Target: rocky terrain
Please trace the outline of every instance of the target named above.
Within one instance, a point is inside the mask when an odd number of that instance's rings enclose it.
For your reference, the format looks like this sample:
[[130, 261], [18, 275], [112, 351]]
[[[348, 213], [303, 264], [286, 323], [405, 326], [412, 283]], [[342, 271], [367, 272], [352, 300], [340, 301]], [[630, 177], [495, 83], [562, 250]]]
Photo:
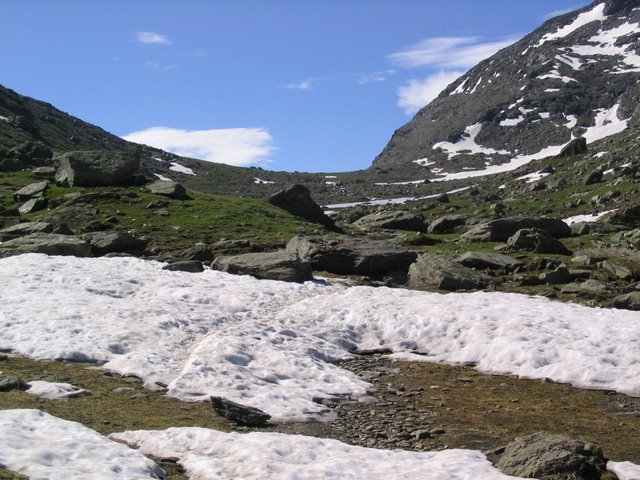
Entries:
[[[319, 276], [347, 283], [440, 292], [500, 291], [529, 294], [595, 307], [640, 310], [640, 52], [639, 47], [640, 3], [632, 0], [606, 0], [556, 18], [466, 73], [396, 133], [367, 171], [314, 174], [247, 169], [183, 158], [154, 148], [132, 144], [43, 103], [0, 86], [0, 258], [31, 252], [82, 257], [133, 256], [166, 262], [166, 269], [198, 273], [208, 268], [265, 279], [303, 282]], [[565, 434], [599, 444], [609, 458], [639, 463], [640, 407], [637, 399], [606, 391], [586, 391], [552, 383], [481, 375], [469, 367], [388, 361], [387, 352], [372, 351], [340, 365], [373, 384], [369, 403], [342, 398], [329, 405], [338, 417], [331, 423], [283, 423], [266, 429], [338, 439], [359, 446], [416, 450], [467, 448], [482, 450], [514, 476], [529, 473], [547, 478], [613, 478], [611, 473], [573, 473], [560, 477], [542, 470], [512, 471], [503, 452], [513, 438], [542, 431]], [[12, 355], [0, 357], [0, 408], [36, 407], [109, 433], [127, 428], [165, 428], [172, 425], [209, 426], [219, 429], [252, 430], [213, 413], [210, 407], [167, 400], [140, 387], [138, 380], [81, 371], [76, 364], [38, 362]], [[66, 408], [25, 395], [23, 385], [40, 377], [38, 370], [51, 370], [45, 378], [66, 378], [101, 395], [75, 401], [78, 408]], [[589, 465], [603, 463], [588, 447], [545, 437], [542, 442], [589, 452]], [[132, 419], [115, 412], [124, 392], [138, 415]], [[163, 459], [170, 478], [185, 478], [173, 459]], [[168, 422], [156, 421], [155, 408], [163, 408]]]

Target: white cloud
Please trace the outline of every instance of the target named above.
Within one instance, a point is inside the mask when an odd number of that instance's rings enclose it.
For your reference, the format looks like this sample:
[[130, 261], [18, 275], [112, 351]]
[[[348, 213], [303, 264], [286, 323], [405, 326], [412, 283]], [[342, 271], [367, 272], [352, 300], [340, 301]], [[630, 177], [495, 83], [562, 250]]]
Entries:
[[423, 40], [399, 52], [393, 53], [387, 56], [391, 61], [399, 66], [411, 68], [425, 66], [432, 66], [448, 68], [469, 68], [518, 40], [521, 37], [511, 37], [489, 42], [481, 42], [479, 37], [436, 37]]
[[313, 90], [313, 81], [311, 80], [305, 80], [300, 82], [283, 85], [283, 88], [287, 89], [308, 91]]
[[399, 87], [397, 91], [398, 97], [398, 106], [404, 109], [406, 114], [411, 115], [415, 113], [435, 98], [450, 84], [465, 72], [460, 71], [441, 71], [428, 76], [422, 80], [412, 79], [407, 83]]
[[137, 41], [144, 44], [172, 45], [172, 43], [165, 34], [164, 35], [152, 32], [136, 32], [135, 35]]
[[357, 80], [357, 84], [363, 85], [368, 83], [381, 82], [385, 81], [391, 76], [395, 75], [396, 70], [392, 69], [386, 69], [388, 70], [374, 72], [366, 74], [356, 74]]
[[166, 127], [152, 127], [147, 129], [131, 133], [122, 137], [126, 140], [159, 148], [182, 156], [195, 158], [213, 162], [241, 166], [246, 166], [254, 164], [265, 164], [269, 162], [269, 156], [274, 150], [273, 138], [265, 128], [237, 128], [202, 130], [185, 130]]

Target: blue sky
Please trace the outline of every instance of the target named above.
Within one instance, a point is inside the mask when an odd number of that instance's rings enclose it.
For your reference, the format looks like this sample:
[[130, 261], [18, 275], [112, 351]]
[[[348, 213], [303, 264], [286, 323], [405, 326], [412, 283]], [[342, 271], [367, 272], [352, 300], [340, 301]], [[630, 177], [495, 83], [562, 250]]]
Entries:
[[1, 35], [0, 84], [20, 93], [40, 99], [112, 133], [179, 153], [236, 165], [255, 165], [275, 170], [342, 171], [368, 167], [396, 129], [411, 119], [412, 114], [445, 86], [479, 60], [541, 25], [551, 15], [589, 4], [583, 0], [316, 0], [0, 0]]

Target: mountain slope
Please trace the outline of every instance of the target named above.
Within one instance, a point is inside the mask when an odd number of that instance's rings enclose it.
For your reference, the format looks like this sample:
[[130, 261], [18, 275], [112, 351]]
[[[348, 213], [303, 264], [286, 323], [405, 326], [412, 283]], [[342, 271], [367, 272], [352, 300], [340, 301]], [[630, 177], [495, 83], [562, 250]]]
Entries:
[[404, 126], [397, 130], [381, 154], [375, 159], [373, 167], [379, 170], [414, 163], [423, 167], [425, 175], [441, 179], [453, 179], [511, 170], [532, 160], [556, 154], [573, 138], [583, 135], [589, 143], [623, 131], [629, 126], [640, 125], [640, 0], [610, 0], [596, 2], [580, 10], [549, 20], [540, 28], [476, 66], [452, 84]]

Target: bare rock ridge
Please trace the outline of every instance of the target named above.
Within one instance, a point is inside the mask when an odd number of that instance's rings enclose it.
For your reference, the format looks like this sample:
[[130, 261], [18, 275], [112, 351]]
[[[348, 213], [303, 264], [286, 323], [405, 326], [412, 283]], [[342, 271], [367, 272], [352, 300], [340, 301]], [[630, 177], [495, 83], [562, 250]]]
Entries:
[[492, 171], [510, 162], [514, 168], [535, 159], [558, 155], [573, 139], [583, 137], [587, 144], [640, 124], [640, 46], [638, 39], [640, 28], [640, 0], [600, 0], [574, 12], [549, 20], [538, 29], [474, 67], [450, 85], [435, 99], [419, 111], [411, 121], [397, 130], [387, 145], [374, 161], [372, 169], [378, 171], [411, 167], [413, 173], [431, 179], [468, 170]]

